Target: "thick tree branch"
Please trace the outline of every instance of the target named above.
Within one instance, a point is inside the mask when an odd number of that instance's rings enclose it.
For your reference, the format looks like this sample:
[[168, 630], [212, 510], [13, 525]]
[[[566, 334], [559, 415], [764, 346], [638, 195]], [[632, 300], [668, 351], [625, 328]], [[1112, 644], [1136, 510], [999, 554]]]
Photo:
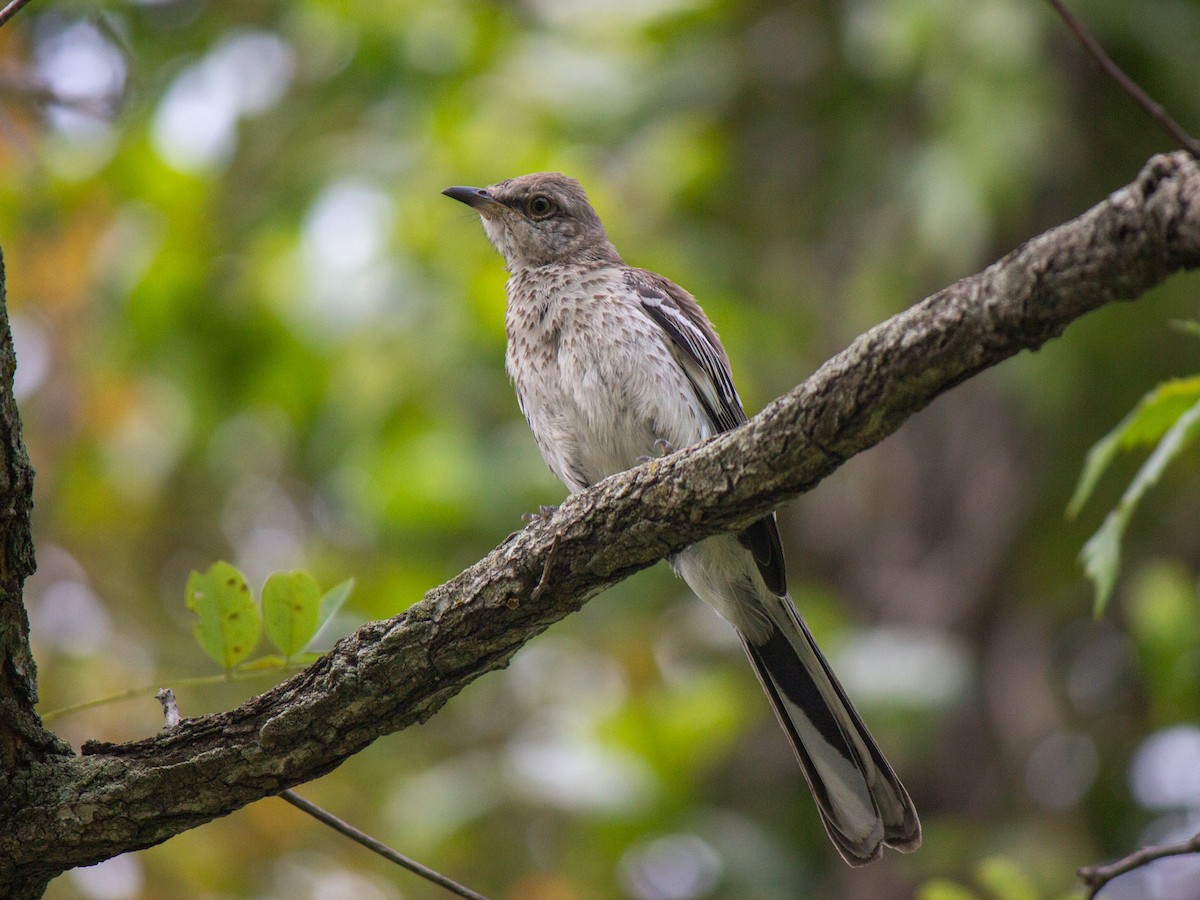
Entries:
[[5, 774], [52, 753], [68, 753], [69, 748], [43, 729], [34, 709], [37, 700], [36, 669], [28, 641], [29, 622], [23, 602], [23, 582], [35, 569], [34, 553], [30, 529], [30, 511], [32, 507], [33, 470], [23, 443], [20, 417], [11, 391], [16, 364], [5, 298], [5, 278], [3, 257], [0, 253], [0, 791]]
[[0, 883], [35, 885], [68, 868], [151, 844], [325, 773], [382, 735], [427, 719], [474, 677], [505, 665], [521, 645], [607, 587], [681, 547], [717, 532], [736, 529], [818, 483], [851, 456], [877, 443], [941, 393], [991, 365], [1057, 336], [1074, 319], [1109, 302], [1137, 297], [1180, 269], [1200, 267], [1200, 167], [1181, 153], [1153, 158], [1136, 180], [1082, 216], [1025, 244], [980, 274], [960, 281], [873, 329], [740, 429], [612, 478], [565, 501], [558, 511], [513, 536], [489, 555], [391, 621], [369, 623], [304, 672], [229, 712], [188, 720], [171, 733], [125, 745], [86, 745], [82, 758], [51, 756], [14, 774], [0, 803]]

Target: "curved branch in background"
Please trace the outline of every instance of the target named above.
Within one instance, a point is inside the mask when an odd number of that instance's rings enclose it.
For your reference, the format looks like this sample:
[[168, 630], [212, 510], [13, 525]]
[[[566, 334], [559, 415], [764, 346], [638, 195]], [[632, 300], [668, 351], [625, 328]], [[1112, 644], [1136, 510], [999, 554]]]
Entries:
[[26, 5], [31, 1], [29, 0], [12, 0], [0, 9], [0, 26], [2, 26], [12, 18]]
[[476, 676], [504, 666], [525, 642], [606, 588], [682, 547], [718, 532], [736, 530], [820, 482], [848, 458], [876, 444], [942, 393], [988, 367], [1057, 336], [1075, 319], [1110, 302], [1138, 297], [1177, 271], [1200, 267], [1200, 165], [1182, 152], [1153, 158], [1134, 181], [1080, 217], [1026, 243], [981, 273], [962, 280], [865, 333], [805, 381], [737, 430], [611, 478], [568, 498], [555, 514], [535, 521], [471, 567], [392, 620], [368, 623], [305, 671], [231, 711], [183, 721], [175, 731], [124, 745], [89, 743], [80, 757], [53, 756], [12, 773], [0, 792], [0, 881], [27, 894], [68, 868], [148, 846], [330, 771], [377, 738], [428, 718]]
[[290, 790], [285, 790], [277, 796], [316, 819], [328, 827], [397, 865], [444, 889], [451, 894], [471, 900], [488, 900], [484, 896], [413, 860], [379, 841]]
[[1085, 884], [1087, 889], [1085, 897], [1090, 900], [1111, 880], [1157, 860], [1173, 856], [1200, 853], [1200, 832], [1188, 840], [1173, 844], [1146, 847], [1110, 864], [1082, 867], [1076, 871], [1078, 876]]
[[1116, 64], [1082, 22], [1069, 11], [1061, 0], [1048, 0], [1068, 28], [1106, 74], [1120, 86], [1138, 106], [1148, 113], [1158, 123], [1195, 158], [1200, 159], [1200, 142], [1189, 134], [1167, 111], [1162, 105], [1149, 96], [1144, 89]]

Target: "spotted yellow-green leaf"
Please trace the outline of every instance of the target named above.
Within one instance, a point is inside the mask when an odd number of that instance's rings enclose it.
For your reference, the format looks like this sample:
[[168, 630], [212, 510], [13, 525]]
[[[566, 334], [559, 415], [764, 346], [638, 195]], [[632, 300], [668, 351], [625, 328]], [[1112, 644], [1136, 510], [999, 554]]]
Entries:
[[297, 570], [290, 572], [274, 572], [267, 580], [263, 589], [263, 614], [268, 636], [286, 658], [290, 658], [305, 647], [317, 631], [321, 592], [316, 580], [307, 571]]
[[186, 606], [198, 617], [193, 626], [194, 636], [204, 651], [223, 668], [230, 670], [249, 655], [258, 643], [262, 627], [259, 612], [243, 574], [227, 562], [216, 562], [204, 573], [193, 571], [189, 577], [186, 588]]

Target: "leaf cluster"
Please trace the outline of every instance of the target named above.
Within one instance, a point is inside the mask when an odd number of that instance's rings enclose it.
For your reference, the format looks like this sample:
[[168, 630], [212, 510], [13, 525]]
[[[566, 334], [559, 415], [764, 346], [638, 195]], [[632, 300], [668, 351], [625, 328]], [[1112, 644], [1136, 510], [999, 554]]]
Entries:
[[[354, 579], [347, 579], [322, 594], [315, 578], [307, 571], [274, 572], [268, 577], [261, 591], [261, 605], [256, 601], [244, 575], [234, 565], [218, 560], [204, 573], [193, 571], [186, 584], [186, 606], [196, 617], [192, 630], [197, 642], [207, 655], [227, 672], [266, 669], [313, 661], [322, 654], [311, 651], [303, 652], [318, 632], [344, 604], [354, 586]], [[278, 652], [246, 661], [259, 644], [263, 630]]]

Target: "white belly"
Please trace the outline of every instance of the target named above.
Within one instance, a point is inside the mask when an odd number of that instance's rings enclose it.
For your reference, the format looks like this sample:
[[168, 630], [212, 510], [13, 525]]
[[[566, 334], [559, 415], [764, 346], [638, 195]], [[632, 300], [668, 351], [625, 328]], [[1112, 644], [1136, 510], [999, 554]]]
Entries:
[[580, 297], [555, 297], [547, 314], [515, 322], [510, 314], [508, 364], [522, 408], [546, 463], [573, 492], [637, 464], [639, 457], [655, 454], [655, 442], [661, 438], [678, 450], [711, 435], [712, 430], [689, 380], [674, 360], [659, 329], [636, 305], [597, 300], [586, 292]]

